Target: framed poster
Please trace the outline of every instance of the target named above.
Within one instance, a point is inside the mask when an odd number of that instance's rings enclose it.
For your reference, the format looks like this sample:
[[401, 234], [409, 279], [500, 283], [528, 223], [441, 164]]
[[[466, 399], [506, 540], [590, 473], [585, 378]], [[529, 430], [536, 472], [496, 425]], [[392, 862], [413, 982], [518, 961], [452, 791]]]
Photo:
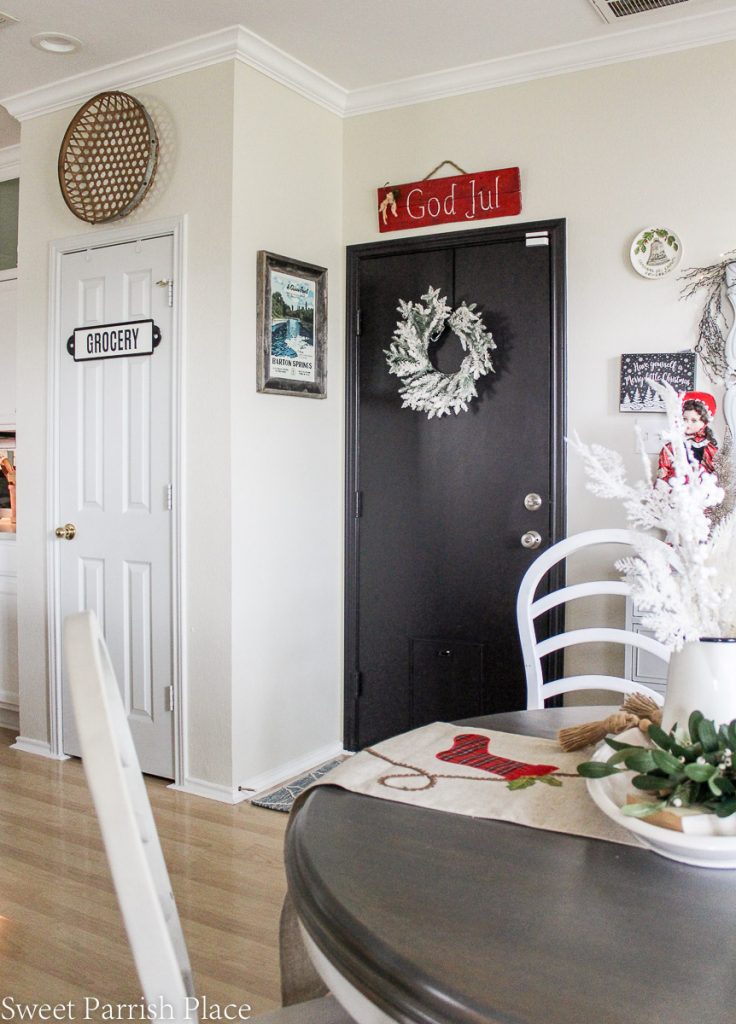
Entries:
[[686, 350], [681, 352], [661, 353], [630, 353], [621, 355], [620, 384], [620, 411], [640, 413], [647, 412], [664, 412], [664, 403], [648, 383], [648, 379], [665, 382], [671, 385], [676, 392], [681, 393], [694, 390], [696, 373], [696, 355], [694, 351]]
[[317, 398], [326, 398], [327, 284], [327, 269], [294, 260], [261, 250], [258, 255], [257, 353], [257, 388], [258, 392]]

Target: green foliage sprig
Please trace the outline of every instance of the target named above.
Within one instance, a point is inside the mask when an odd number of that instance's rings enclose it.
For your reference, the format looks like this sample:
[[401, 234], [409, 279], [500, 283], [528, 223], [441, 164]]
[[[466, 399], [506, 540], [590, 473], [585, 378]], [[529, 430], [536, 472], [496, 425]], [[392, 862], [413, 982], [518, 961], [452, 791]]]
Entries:
[[667, 808], [701, 807], [714, 812], [719, 817], [726, 817], [736, 813], [736, 772], [733, 753], [736, 749], [736, 720], [716, 728], [714, 721], [706, 719], [699, 710], [690, 715], [687, 733], [679, 732], [676, 725], [668, 734], [654, 723], [649, 727], [648, 735], [654, 746], [650, 748], [628, 745], [609, 737], [605, 740], [615, 753], [605, 762], [591, 761], [580, 764], [577, 770], [582, 777], [598, 779], [628, 771], [637, 772], [632, 781], [633, 786], [651, 797], [646, 802], [629, 804], [621, 808], [623, 814], [638, 817], [644, 817]]
[[656, 238], [665, 242], [677, 252], [679, 248], [675, 236], [670, 233], [664, 228], [648, 230], [642, 233], [636, 241], [635, 249], [634, 251], [635, 255], [646, 252], [647, 246]]

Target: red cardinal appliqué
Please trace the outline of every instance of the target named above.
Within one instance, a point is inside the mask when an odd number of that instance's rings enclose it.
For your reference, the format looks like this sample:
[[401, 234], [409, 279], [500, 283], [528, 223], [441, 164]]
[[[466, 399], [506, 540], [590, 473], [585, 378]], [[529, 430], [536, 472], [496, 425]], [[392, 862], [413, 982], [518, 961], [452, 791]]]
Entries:
[[505, 778], [510, 781], [518, 778], [549, 775], [559, 770], [557, 766], [548, 765], [530, 764], [490, 754], [488, 749], [491, 738], [476, 734], [463, 734], [455, 737], [451, 748], [436, 754], [437, 759], [456, 764], [471, 766]]

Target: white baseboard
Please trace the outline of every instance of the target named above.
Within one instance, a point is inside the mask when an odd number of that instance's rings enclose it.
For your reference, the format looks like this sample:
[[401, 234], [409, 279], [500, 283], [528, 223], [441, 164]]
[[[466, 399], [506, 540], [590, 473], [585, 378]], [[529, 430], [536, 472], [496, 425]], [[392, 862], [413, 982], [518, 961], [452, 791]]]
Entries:
[[19, 730], [19, 707], [17, 699], [17, 693], [12, 693], [6, 690], [0, 690], [0, 728], [8, 729], [17, 733]]
[[239, 788], [243, 798], [251, 799], [266, 791], [295, 778], [332, 759], [342, 756], [345, 752], [341, 743], [335, 742], [281, 765], [274, 769], [252, 777], [242, 783]]
[[19, 713], [18, 708], [8, 704], [0, 703], [0, 728], [8, 729], [17, 733], [19, 729]]
[[203, 780], [192, 778], [186, 778], [183, 784], [179, 785], [172, 783], [168, 788], [177, 791], [229, 804], [239, 803], [247, 799], [250, 794], [244, 793], [226, 786], [210, 783]]
[[50, 746], [47, 742], [25, 737], [17, 736], [16, 741], [10, 748], [50, 759], [62, 761], [69, 759], [68, 755], [62, 753], [58, 754], [53, 752]]

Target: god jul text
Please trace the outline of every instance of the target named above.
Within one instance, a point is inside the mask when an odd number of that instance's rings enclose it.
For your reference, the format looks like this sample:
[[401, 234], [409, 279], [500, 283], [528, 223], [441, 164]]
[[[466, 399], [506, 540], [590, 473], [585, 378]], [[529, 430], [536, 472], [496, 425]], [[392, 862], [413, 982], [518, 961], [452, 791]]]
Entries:
[[377, 190], [379, 230], [383, 232], [447, 223], [516, 215], [521, 212], [521, 195], [519, 167], [421, 181], [392, 186], [388, 185]]

